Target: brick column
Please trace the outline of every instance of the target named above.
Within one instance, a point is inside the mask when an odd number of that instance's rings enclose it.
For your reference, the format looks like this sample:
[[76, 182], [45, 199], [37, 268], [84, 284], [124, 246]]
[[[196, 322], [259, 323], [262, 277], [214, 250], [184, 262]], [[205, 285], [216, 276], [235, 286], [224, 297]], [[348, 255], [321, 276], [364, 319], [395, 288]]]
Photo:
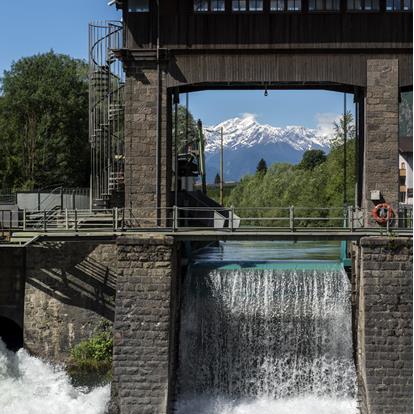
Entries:
[[[157, 131], [157, 122], [158, 114], [157, 109], [159, 77], [156, 62], [139, 63], [129, 62], [127, 66], [127, 73], [125, 93], [125, 204], [126, 208], [138, 209], [144, 207], [153, 209], [156, 205], [156, 152], [158, 136]], [[168, 206], [170, 196], [171, 164], [170, 132], [167, 126], [169, 102], [165, 85], [165, 71], [161, 69], [160, 82], [160, 124], [161, 136], [159, 146], [159, 178], [160, 198], [159, 202], [161, 207]], [[135, 217], [144, 215], [154, 217], [154, 211], [140, 209], [135, 213]]]
[[172, 309], [175, 309], [174, 300], [176, 265], [176, 247], [173, 238], [154, 235], [118, 238], [118, 274], [114, 334], [113, 375], [111, 413], [128, 414], [167, 414], [172, 387], [170, 377], [172, 371], [171, 364], [172, 342], [175, 317], [171, 317]]
[[362, 414], [411, 414], [413, 405], [412, 384], [412, 305], [413, 301], [412, 294], [412, 240], [381, 238], [371, 238], [361, 239], [359, 286], [358, 349], [358, 371], [359, 387]]
[[[399, 188], [398, 144], [399, 134], [399, 106], [398, 59], [373, 59], [367, 61], [367, 85], [366, 108], [366, 135], [364, 165], [364, 207], [370, 210], [374, 207], [374, 203], [370, 200], [371, 190], [380, 190], [385, 202], [389, 203], [394, 208], [398, 208]], [[372, 220], [368, 221], [373, 225]]]

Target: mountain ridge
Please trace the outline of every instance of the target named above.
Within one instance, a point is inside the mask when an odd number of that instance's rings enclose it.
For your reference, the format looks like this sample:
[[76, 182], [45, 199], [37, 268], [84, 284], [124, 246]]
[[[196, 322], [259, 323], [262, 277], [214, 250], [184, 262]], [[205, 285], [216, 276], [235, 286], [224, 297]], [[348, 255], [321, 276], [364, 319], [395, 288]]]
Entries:
[[316, 149], [322, 150], [326, 153], [329, 152], [331, 137], [320, 129], [293, 125], [284, 127], [277, 127], [257, 122], [254, 116], [247, 116], [242, 118], [238, 117], [232, 118], [213, 126], [205, 128], [204, 132], [206, 140], [205, 150], [208, 182], [212, 182], [219, 170], [220, 132], [223, 127], [224, 167], [225, 180], [239, 180], [243, 175], [254, 173], [258, 162], [262, 157], [269, 165], [275, 162], [299, 163], [305, 150]]

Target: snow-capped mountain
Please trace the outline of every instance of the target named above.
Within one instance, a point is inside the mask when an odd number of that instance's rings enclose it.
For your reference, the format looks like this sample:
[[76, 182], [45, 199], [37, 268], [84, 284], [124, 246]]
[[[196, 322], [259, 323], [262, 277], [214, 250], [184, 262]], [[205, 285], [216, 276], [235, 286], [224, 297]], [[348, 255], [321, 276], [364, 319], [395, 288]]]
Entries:
[[214, 126], [205, 128], [207, 180], [213, 183], [215, 175], [219, 172], [220, 132], [222, 127], [224, 132], [223, 142], [224, 146], [224, 172], [226, 180], [239, 180], [243, 175], [254, 173], [258, 162], [261, 158], [265, 159], [268, 165], [278, 162], [298, 163], [302, 158], [303, 153], [310, 149], [321, 149], [327, 153], [329, 149], [330, 136], [318, 129], [311, 129], [300, 126], [287, 126], [283, 128], [258, 123], [252, 115], [241, 118], [233, 118]]

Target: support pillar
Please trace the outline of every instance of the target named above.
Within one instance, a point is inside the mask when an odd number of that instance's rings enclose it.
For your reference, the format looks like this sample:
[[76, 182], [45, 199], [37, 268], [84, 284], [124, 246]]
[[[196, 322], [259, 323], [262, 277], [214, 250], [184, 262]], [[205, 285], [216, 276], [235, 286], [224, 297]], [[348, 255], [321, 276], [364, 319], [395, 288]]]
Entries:
[[110, 414], [167, 414], [170, 410], [169, 406], [173, 385], [172, 381], [175, 328], [176, 273], [177, 248], [173, 238], [149, 234], [141, 236], [131, 237], [122, 237], [118, 239], [118, 271], [114, 334], [112, 398], [110, 410]]
[[[380, 190], [384, 202], [389, 203], [394, 209], [398, 209], [399, 191], [398, 147], [399, 133], [399, 98], [398, 59], [368, 59], [367, 64], [367, 82], [365, 132], [364, 177], [364, 201], [363, 206], [370, 211], [375, 205], [371, 200], [371, 190]], [[375, 225], [370, 218], [366, 224]]]
[[[171, 140], [167, 124], [169, 117], [169, 101], [165, 84], [165, 71], [162, 64], [158, 73], [157, 62], [134, 62], [126, 62], [125, 114], [125, 208], [136, 210], [134, 216], [154, 217], [156, 206], [163, 208], [169, 206], [171, 183]], [[153, 226], [154, 222], [147, 223]]]
[[412, 239], [395, 239], [376, 237], [362, 238], [358, 254], [358, 294], [359, 298], [358, 313], [358, 352], [357, 363], [361, 414], [411, 414], [413, 405], [412, 383], [413, 365], [412, 331], [413, 281], [412, 265], [413, 255]]

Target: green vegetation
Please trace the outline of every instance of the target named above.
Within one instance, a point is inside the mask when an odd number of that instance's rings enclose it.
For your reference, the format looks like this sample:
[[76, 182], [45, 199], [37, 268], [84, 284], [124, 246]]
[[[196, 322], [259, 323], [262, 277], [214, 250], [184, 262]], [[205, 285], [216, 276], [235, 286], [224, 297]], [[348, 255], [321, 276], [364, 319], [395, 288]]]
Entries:
[[[197, 139], [198, 133], [197, 123], [194, 119], [191, 113], [183, 106], [179, 105], [178, 107], [177, 116], [178, 125], [177, 132], [178, 152], [181, 153], [186, 152], [185, 150], [186, 146], [192, 143]], [[173, 137], [175, 132], [173, 127]]]
[[299, 166], [302, 169], [308, 170], [312, 171], [316, 167], [326, 161], [326, 157], [325, 153], [321, 150], [309, 150], [304, 153], [303, 158]]
[[259, 174], [264, 175], [266, 174], [268, 169], [267, 166], [266, 162], [262, 157], [258, 163], [257, 167], [256, 168], [256, 172]]
[[113, 340], [111, 326], [107, 321], [103, 321], [97, 328], [91, 338], [81, 342], [72, 348], [70, 354], [70, 359], [68, 365], [68, 371], [70, 375], [76, 379], [78, 379], [90, 374], [94, 374], [102, 380], [110, 380], [111, 376]]
[[[219, 184], [215, 185], [208, 185], [207, 188], [207, 195], [218, 203], [220, 203], [220, 189]], [[225, 183], [224, 188], [223, 197], [224, 195], [224, 204], [225, 206], [229, 205], [229, 198], [232, 191], [236, 186], [238, 184], [231, 184]]]
[[[344, 132], [344, 127], [347, 128], [347, 142], [346, 146], [347, 156], [346, 166], [347, 170], [346, 190], [347, 194], [347, 203], [351, 205], [354, 203], [355, 190], [355, 131], [351, 114], [347, 114], [345, 121], [341, 119], [340, 123], [335, 125], [335, 136], [329, 156], [314, 150], [305, 152], [302, 162], [298, 165], [283, 163], [277, 163], [270, 166], [265, 175], [261, 172], [244, 177], [234, 189], [226, 200], [226, 206], [237, 206], [236, 213], [243, 217], [289, 217], [289, 210], [277, 210], [291, 206], [300, 207], [305, 206], [307, 207], [296, 211], [296, 216], [317, 217], [331, 218], [329, 224], [342, 225], [342, 219], [332, 221], [332, 217], [341, 217], [344, 203]], [[275, 226], [288, 226], [288, 220], [278, 221], [273, 222], [267, 221], [250, 222], [251, 225], [271, 224]], [[329, 222], [325, 220], [317, 223], [308, 221], [298, 222], [301, 226], [323, 225]], [[309, 207], [327, 207], [334, 208], [337, 210], [311, 210]], [[259, 207], [269, 207], [269, 210], [260, 210]], [[247, 211], [242, 209], [253, 207]]]
[[51, 52], [21, 59], [13, 64], [10, 70], [3, 73], [0, 103], [0, 146], [2, 150], [0, 168], [0, 190], [30, 190], [54, 185], [77, 186], [87, 186], [89, 182], [89, 172], [88, 111], [88, 97], [87, 64], [82, 61]]

